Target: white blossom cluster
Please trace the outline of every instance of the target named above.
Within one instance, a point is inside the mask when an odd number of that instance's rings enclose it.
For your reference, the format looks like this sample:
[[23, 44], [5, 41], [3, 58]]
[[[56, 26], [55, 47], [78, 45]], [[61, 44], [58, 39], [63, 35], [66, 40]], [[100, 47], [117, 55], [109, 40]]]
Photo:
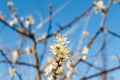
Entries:
[[56, 44], [50, 45], [50, 51], [52, 54], [58, 56], [56, 57], [67, 59], [71, 52], [71, 50], [68, 45], [69, 41], [68, 42], [66, 37], [65, 39], [62, 35], [58, 35], [58, 37], [57, 35], [55, 41], [54, 39], [55, 43]]
[[[24, 23], [23, 20], [24, 22], [24, 17], [20, 17], [20, 18], [15, 14], [17, 13], [16, 8], [15, 9], [13, 5], [15, 4], [11, 1], [8, 1], [7, 4], [8, 9], [11, 11], [12, 15], [12, 20], [7, 20], [7, 24], [8, 23], [10, 27], [12, 27], [18, 23], [18, 22], [24, 26], [26, 28], [28, 28], [35, 23], [33, 16], [29, 14], [26, 16], [26, 19]], [[0, 15], [0, 19], [4, 20], [4, 16], [1, 17]], [[23, 25], [22, 23], [23, 21]]]
[[68, 38], [66, 38], [59, 34], [60, 35], [57, 35], [54, 41], [55, 43], [51, 45], [50, 46], [50, 53], [54, 55], [55, 56], [55, 60], [53, 59], [49, 59], [49, 63], [45, 68], [45, 70], [46, 74], [44, 75], [46, 75], [50, 73], [52, 74], [48, 77], [48, 80], [55, 80], [59, 75], [63, 73], [63, 64], [62, 66], [63, 61], [66, 61], [64, 60], [68, 61], [69, 57], [70, 56], [72, 51], [71, 50], [68, 45], [69, 41], [66, 39]]

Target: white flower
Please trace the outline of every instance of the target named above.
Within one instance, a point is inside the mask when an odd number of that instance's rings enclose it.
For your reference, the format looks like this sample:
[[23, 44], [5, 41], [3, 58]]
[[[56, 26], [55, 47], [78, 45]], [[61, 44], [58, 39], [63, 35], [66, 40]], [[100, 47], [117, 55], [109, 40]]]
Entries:
[[28, 14], [27, 19], [31, 24], [34, 24], [35, 22], [32, 16], [33, 15], [29, 15]]
[[57, 74], [62, 74], [63, 72], [63, 67], [61, 67], [63, 66], [59, 67], [56, 71]]
[[68, 70], [70, 71], [67, 71], [66, 77], [69, 78], [72, 76], [73, 71], [72, 70]]
[[30, 14], [29, 16], [28, 14], [27, 19], [25, 22], [25, 26], [27, 29], [30, 25], [35, 23], [33, 18]]
[[82, 31], [82, 35], [86, 37], [88, 37], [89, 33], [86, 31]]
[[54, 40], [58, 43], [63, 44], [69, 43], [71, 42], [66, 40], [68, 39], [64, 37], [63, 36], [59, 34], [56, 36], [56, 40]]
[[66, 64], [67, 68], [69, 69], [73, 68], [71, 66], [71, 62], [69, 61], [67, 61]]
[[32, 51], [30, 47], [26, 47], [25, 50], [26, 53], [31, 53]]
[[12, 53], [13, 61], [13, 63], [15, 63], [19, 57], [19, 52], [16, 50], [15, 49]]
[[106, 28], [104, 29], [104, 33], [108, 33], [109, 30]]
[[10, 25], [11, 27], [15, 25], [18, 21], [18, 19], [13, 15], [12, 14], [13, 20], [8, 20], [9, 27]]
[[81, 58], [82, 60], [86, 60], [87, 56], [85, 55], [88, 53], [89, 49], [87, 46], [85, 46], [82, 51], [82, 55]]
[[48, 77], [47, 80], [54, 80], [53, 76], [52, 75]]
[[25, 21], [25, 26], [27, 29], [30, 25], [30, 21], [26, 20], [28, 21]]
[[46, 66], [45, 69], [45, 75], [46, 75], [51, 72], [52, 72], [52, 71], [56, 65], [58, 63], [53, 62], [53, 63]]
[[59, 56], [57, 57], [66, 58], [67, 59], [71, 54], [71, 49], [66, 45], [54, 44], [55, 45], [50, 45], [51, 50], [50, 50], [52, 54]]
[[56, 55], [61, 58], [66, 59], [70, 56], [72, 51], [71, 50], [68, 45], [69, 41], [66, 40], [68, 39], [62, 36], [63, 35], [60, 35], [56, 36], [55, 43], [56, 41], [56, 43], [52, 45], [50, 45], [50, 52], [54, 55]]
[[87, 56], [86, 55], [82, 55], [81, 59], [84, 60], [86, 60]]
[[60, 47], [60, 46], [56, 44], [54, 45], [50, 45], [50, 50], [51, 48], [50, 52], [54, 55], [57, 55], [57, 53]]
[[2, 13], [0, 10], [0, 20], [5, 20], [6, 18]]
[[10, 21], [8, 22], [9, 26], [12, 26], [10, 27], [14, 26], [15, 22], [14, 21]]
[[68, 46], [65, 46], [61, 47], [61, 48], [59, 52], [59, 56], [67, 59], [70, 55], [71, 57], [71, 50]]
[[13, 6], [14, 3], [12, 1], [8, 1], [7, 4], [8, 8], [9, 7]]
[[93, 3], [94, 7], [94, 11], [97, 12], [105, 8], [104, 4], [102, 0], [100, 0], [98, 1]]
[[89, 49], [87, 46], [85, 46], [82, 51], [82, 53], [83, 55], [88, 53]]
[[47, 34], [45, 33], [43, 33], [42, 36], [43, 39], [46, 39]]
[[52, 72], [52, 70], [54, 66], [54, 65], [51, 64], [49, 65], [45, 68], [45, 73], [46, 71], [45, 75], [46, 75], [51, 72]]
[[10, 68], [9, 70], [9, 74], [12, 76], [15, 74], [16, 70], [15, 68]]

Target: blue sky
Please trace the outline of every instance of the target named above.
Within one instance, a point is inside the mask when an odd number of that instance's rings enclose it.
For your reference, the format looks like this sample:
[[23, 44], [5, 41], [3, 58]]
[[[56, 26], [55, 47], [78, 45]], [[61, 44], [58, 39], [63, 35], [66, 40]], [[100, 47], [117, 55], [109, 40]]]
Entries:
[[[58, 28], [56, 24], [56, 23], [61, 25], [62, 26], [63, 26], [73, 19], [77, 16], [78, 16], [85, 10], [89, 7], [94, 0], [12, 0], [14, 3], [14, 7], [18, 8], [17, 9], [17, 13], [19, 17], [25, 17], [29, 14], [30, 14], [34, 17], [35, 21], [35, 24], [31, 27], [35, 30], [37, 25], [43, 20], [47, 18], [49, 14], [49, 7], [48, 9], [49, 4], [53, 4], [53, 13], [60, 7], [65, 4], [67, 3], [66, 7], [65, 7], [58, 13], [53, 17], [52, 22], [52, 31], [56, 31]], [[92, 37], [98, 29], [99, 27], [102, 16], [101, 13], [95, 14], [93, 10], [92, 10], [89, 15], [86, 16], [72, 25], [72, 27], [78, 25], [78, 28], [70, 35], [68, 37], [71, 42], [70, 46], [72, 47], [73, 51], [75, 50], [76, 46], [78, 43], [79, 37], [81, 36], [81, 32], [82, 30], [85, 26], [87, 27], [86, 29], [89, 33], [90, 34], [89, 37], [92, 38]], [[0, 45], [5, 46], [11, 49], [16, 49], [17, 46], [18, 48], [18, 42], [22, 37], [17, 34], [17, 33], [6, 27], [1, 23], [0, 24]], [[120, 9], [120, 4], [118, 4], [112, 3], [112, 5], [108, 13], [105, 25], [108, 29], [116, 33], [120, 34]], [[107, 34], [107, 40], [111, 39], [110, 41], [107, 45], [106, 50], [109, 56], [117, 54], [119, 55], [120, 49], [120, 39], [115, 37], [113, 37], [109, 34]], [[104, 33], [100, 34], [93, 44], [88, 54], [88, 56], [94, 55], [100, 47], [103, 41], [103, 37]], [[0, 3], [0, 11], [4, 14], [10, 18], [10, 13], [6, 5], [7, 1], [8, 0], [1, 0]], [[38, 37], [45, 33], [48, 27], [48, 21], [42, 28], [37, 31], [36, 36], [37, 37]], [[116, 60], [110, 60], [108, 63], [108, 68], [110, 68], [114, 67], [118, 65]], [[89, 40], [86, 38], [85, 38], [82, 44], [82, 47], [86, 45], [87, 44]], [[120, 72], [113, 72], [112, 76], [116, 76], [120, 75]], [[29, 44], [30, 40], [28, 40], [22, 49], [26, 46], [31, 46], [31, 44]], [[61, 32], [63, 34], [69, 30], [71, 29], [69, 28]], [[1, 67], [0, 72], [0, 76], [3, 75], [3, 71]], [[88, 59], [89, 62], [95, 61], [97, 59]], [[91, 70], [90, 74], [95, 73], [95, 69]], [[39, 48], [38, 51], [42, 50], [42, 46], [40, 46], [41, 45], [40, 43]], [[104, 3], [107, 4], [108, 0], [104, 0]], [[52, 43], [50, 38], [48, 44]], [[91, 18], [87, 21], [85, 20], [89, 18], [87, 17], [90, 17]], [[24, 58], [26, 58], [26, 55], [23, 55]], [[95, 79], [89, 79], [92, 80], [97, 80]], [[76, 80], [79, 80], [77, 77]], [[6, 66], [4, 65], [2, 64], [2, 66]], [[77, 66], [80, 67], [81, 65]], [[23, 61], [25, 60], [23, 59], [22, 59]], [[31, 61], [30, 61], [31, 63], [33, 62]], [[79, 75], [81, 73], [80, 71]], [[8, 78], [4, 79], [7, 80], [7, 79]], [[32, 71], [34, 72], [33, 69]], [[77, 73], [76, 75], [78, 75]], [[4, 67], [3, 68], [4, 70]], [[117, 75], [114, 75], [115, 74]]]

